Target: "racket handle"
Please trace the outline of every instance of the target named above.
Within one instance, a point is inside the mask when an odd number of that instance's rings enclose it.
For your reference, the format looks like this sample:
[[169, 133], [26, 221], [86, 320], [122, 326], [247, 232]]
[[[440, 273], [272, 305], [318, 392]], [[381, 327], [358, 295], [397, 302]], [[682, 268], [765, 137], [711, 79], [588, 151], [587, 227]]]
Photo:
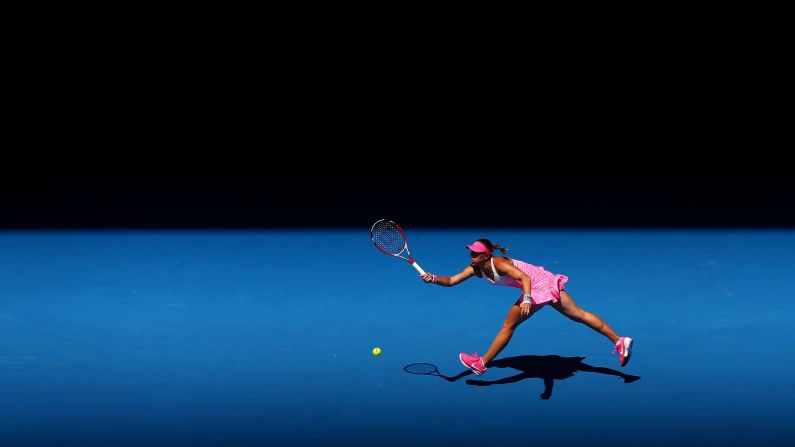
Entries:
[[424, 275], [427, 273], [415, 262], [411, 262], [411, 265], [421, 274], [419, 275]]

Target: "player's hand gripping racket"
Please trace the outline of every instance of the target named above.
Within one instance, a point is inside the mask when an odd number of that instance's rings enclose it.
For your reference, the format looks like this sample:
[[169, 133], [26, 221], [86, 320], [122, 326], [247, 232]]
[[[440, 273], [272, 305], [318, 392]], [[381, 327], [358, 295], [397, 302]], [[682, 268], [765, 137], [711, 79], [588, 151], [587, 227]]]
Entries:
[[409, 251], [405, 234], [401, 227], [393, 221], [382, 219], [374, 223], [371, 229], [371, 239], [375, 246], [381, 251], [386, 254], [400, 258], [410, 263], [421, 275], [427, 274], [414, 260]]

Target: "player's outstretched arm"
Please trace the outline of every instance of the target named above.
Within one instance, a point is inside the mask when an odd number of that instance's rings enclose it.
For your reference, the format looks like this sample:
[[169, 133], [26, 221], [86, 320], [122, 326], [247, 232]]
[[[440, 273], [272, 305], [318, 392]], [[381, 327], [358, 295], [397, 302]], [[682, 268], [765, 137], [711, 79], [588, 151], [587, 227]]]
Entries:
[[452, 276], [439, 276], [428, 273], [421, 275], [424, 282], [431, 283], [446, 287], [451, 287], [457, 285], [475, 275], [474, 269], [470, 264], [461, 272]]

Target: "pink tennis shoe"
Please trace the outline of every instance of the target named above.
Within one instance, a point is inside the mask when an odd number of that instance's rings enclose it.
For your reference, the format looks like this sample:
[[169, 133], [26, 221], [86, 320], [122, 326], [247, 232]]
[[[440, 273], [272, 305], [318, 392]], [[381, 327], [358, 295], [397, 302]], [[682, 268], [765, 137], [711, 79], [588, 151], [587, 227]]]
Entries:
[[488, 368], [484, 365], [482, 358], [475, 352], [473, 356], [463, 352], [459, 354], [459, 358], [463, 365], [470, 369], [474, 374], [479, 375], [485, 373]]
[[629, 337], [620, 337], [615, 346], [615, 348], [612, 353], [614, 354], [618, 353], [620, 366], [626, 366], [630, 359], [633, 339]]

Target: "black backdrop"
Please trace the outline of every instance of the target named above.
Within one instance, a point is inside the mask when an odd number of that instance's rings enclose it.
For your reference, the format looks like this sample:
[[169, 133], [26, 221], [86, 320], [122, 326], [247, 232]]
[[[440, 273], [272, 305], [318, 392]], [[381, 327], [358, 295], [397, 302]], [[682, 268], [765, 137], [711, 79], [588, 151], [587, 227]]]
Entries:
[[794, 181], [786, 176], [657, 176], [623, 175], [601, 176], [553, 175], [524, 178], [461, 171], [455, 175], [423, 175], [403, 177], [399, 183], [376, 175], [300, 175], [244, 176], [222, 175], [63, 176], [4, 176], [0, 182], [0, 228], [77, 228], [100, 227], [156, 228], [365, 228], [378, 218], [388, 217], [408, 227], [780, 227], [795, 227]]

